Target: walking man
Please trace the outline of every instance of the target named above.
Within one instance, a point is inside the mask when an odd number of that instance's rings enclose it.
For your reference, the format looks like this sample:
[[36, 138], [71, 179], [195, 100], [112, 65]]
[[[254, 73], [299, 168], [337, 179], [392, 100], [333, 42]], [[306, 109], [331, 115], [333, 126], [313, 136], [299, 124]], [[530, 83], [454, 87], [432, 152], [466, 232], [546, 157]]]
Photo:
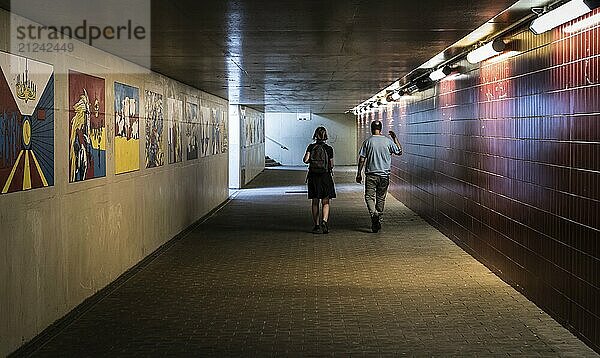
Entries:
[[381, 217], [383, 213], [386, 195], [389, 184], [389, 178], [391, 171], [391, 154], [402, 155], [402, 148], [394, 132], [389, 130], [389, 134], [392, 140], [382, 135], [382, 123], [374, 120], [371, 124], [371, 130], [372, 136], [363, 142], [359, 155], [358, 171], [356, 178], [356, 183], [362, 183], [362, 175], [363, 167], [365, 170], [365, 201], [371, 217], [372, 224], [371, 228], [374, 233], [378, 232], [381, 228]]

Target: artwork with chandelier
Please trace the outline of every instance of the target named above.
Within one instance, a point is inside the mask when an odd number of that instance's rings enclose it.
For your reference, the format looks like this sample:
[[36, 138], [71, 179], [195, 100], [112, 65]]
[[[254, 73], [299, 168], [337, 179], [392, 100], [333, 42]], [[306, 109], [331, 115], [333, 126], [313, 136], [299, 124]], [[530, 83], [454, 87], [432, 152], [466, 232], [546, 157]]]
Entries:
[[45, 63], [6, 53], [0, 51], [0, 190], [2, 194], [52, 186], [54, 185], [54, 66]]

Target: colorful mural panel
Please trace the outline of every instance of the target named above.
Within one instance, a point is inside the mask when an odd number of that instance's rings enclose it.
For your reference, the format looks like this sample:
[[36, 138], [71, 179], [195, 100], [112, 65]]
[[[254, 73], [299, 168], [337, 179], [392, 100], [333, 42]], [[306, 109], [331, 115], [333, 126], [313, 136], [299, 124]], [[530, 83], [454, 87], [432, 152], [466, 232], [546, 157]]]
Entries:
[[115, 173], [118, 174], [139, 170], [140, 169], [139, 130], [139, 90], [138, 88], [115, 82], [114, 86], [115, 96], [115, 101], [114, 105], [115, 111]]
[[70, 70], [69, 76], [69, 183], [106, 176], [106, 136], [105, 113], [105, 80], [100, 78]]
[[187, 160], [192, 160], [198, 158], [198, 128], [200, 125], [198, 115], [198, 105], [194, 103], [189, 103], [189, 101], [186, 105], [186, 121], [185, 128]]
[[181, 126], [183, 107], [183, 101], [172, 98], [167, 98], [167, 105], [168, 135], [168, 146], [169, 164], [182, 162], [182, 143]]
[[151, 168], [164, 165], [163, 134], [164, 123], [163, 118], [163, 95], [150, 91], [145, 91], [145, 102], [146, 140], [145, 144], [146, 148], [146, 168]]
[[54, 69], [51, 65], [6, 53], [0, 52], [0, 190], [2, 194], [46, 187], [54, 185]]

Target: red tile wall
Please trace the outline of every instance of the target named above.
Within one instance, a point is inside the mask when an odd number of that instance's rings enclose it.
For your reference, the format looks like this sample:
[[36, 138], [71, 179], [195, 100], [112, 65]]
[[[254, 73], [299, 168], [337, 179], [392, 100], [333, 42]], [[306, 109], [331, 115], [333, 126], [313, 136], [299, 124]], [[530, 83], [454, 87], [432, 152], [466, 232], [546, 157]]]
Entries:
[[504, 60], [492, 59], [475, 66], [463, 61], [467, 73], [441, 81], [435, 87], [358, 118], [359, 142], [368, 136], [370, 121], [381, 118], [386, 128], [396, 131], [404, 148], [404, 156], [394, 158], [391, 192], [409, 207], [431, 222], [454, 241], [523, 293], [596, 350], [600, 352], [600, 26], [574, 34], [565, 34], [562, 27], [537, 37], [525, 28], [507, 38], [520, 53]]

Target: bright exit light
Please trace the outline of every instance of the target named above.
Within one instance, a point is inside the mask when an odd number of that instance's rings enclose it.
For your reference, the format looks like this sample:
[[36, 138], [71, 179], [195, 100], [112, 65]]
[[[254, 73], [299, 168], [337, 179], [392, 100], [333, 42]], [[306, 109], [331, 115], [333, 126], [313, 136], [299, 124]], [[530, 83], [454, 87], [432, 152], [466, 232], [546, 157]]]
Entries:
[[600, 13], [598, 14], [597, 14], [587, 18], [574, 23], [571, 25], [564, 27], [563, 32], [568, 34], [575, 33], [580, 31], [594, 26], [600, 24]]
[[597, 1], [589, 0], [573, 0], [540, 16], [531, 23], [530, 28], [532, 32], [539, 35], [567, 22], [575, 19], [589, 12], [598, 6]]
[[499, 54], [505, 49], [506, 45], [504, 41], [500, 39], [497, 39], [493, 41], [472, 51], [467, 55], [467, 59], [471, 64], [475, 64], [480, 62], [484, 60]]

